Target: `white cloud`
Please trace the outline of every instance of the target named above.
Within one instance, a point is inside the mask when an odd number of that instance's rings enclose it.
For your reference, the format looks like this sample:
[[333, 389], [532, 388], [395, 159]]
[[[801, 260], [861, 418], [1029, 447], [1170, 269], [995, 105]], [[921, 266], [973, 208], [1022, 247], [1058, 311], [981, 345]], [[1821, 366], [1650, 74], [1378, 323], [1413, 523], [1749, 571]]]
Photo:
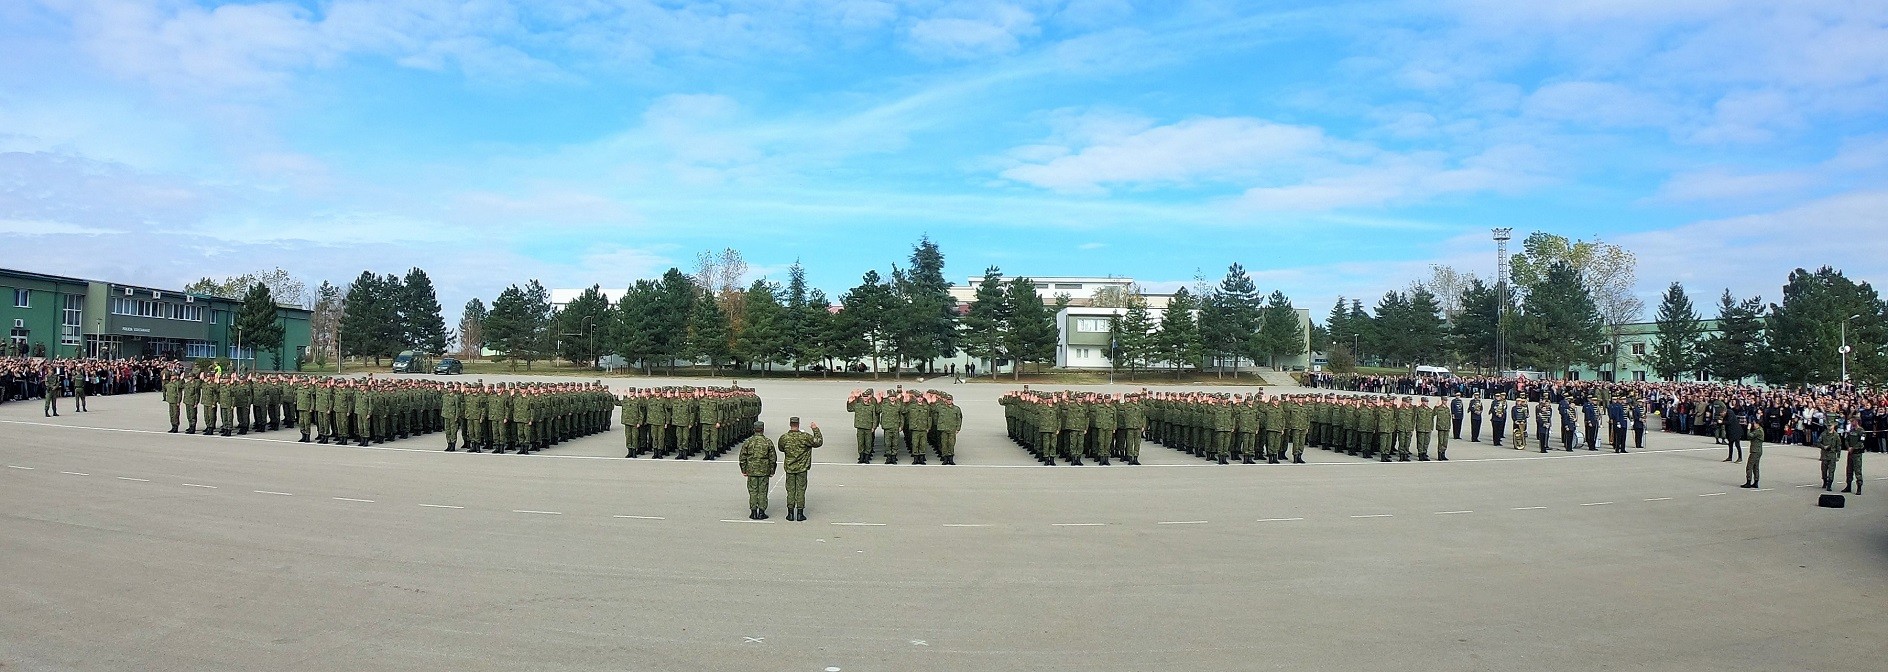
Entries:
[[1300, 163], [1309, 155], [1334, 150], [1334, 146], [1317, 127], [1280, 124], [1260, 119], [1236, 117], [1192, 119], [1115, 138], [1045, 162], [1020, 164], [1000, 173], [1003, 178], [1034, 186], [1068, 192], [1097, 192], [1108, 186], [1147, 184], [1187, 184], [1201, 181], [1224, 182], [1248, 177], [1276, 162]]
[[1799, 192], [1817, 182], [1811, 173], [1794, 171], [1765, 173], [1737, 173], [1715, 168], [1700, 171], [1680, 173], [1661, 186], [1656, 198], [1669, 201], [1736, 201]]
[[1680, 116], [1672, 106], [1650, 95], [1611, 82], [1573, 81], [1550, 84], [1535, 91], [1522, 106], [1526, 114], [1545, 119], [1593, 126], [1614, 127], [1659, 126], [1675, 122]]
[[98, 235], [112, 233], [108, 230], [55, 221], [6, 219], [0, 217], [0, 235], [33, 236], [62, 235]]
[[1621, 235], [1615, 241], [1639, 255], [1641, 285], [1655, 291], [1674, 279], [1685, 283], [1694, 297], [1715, 295], [1719, 289], [1728, 288], [1741, 297], [1761, 293], [1774, 302], [1790, 268], [1834, 266], [1853, 278], [1875, 280], [1888, 275], [1888, 238], [1882, 237], [1881, 213], [1888, 212], [1888, 190], [1874, 189], [1842, 194], [1771, 212], [1691, 223], [1669, 229]]
[[1034, 15], [1021, 7], [1003, 3], [955, 3], [940, 11], [938, 15], [917, 21], [908, 30], [908, 49], [921, 56], [951, 59], [970, 59], [1013, 53], [1021, 48], [1022, 40], [1038, 33]]

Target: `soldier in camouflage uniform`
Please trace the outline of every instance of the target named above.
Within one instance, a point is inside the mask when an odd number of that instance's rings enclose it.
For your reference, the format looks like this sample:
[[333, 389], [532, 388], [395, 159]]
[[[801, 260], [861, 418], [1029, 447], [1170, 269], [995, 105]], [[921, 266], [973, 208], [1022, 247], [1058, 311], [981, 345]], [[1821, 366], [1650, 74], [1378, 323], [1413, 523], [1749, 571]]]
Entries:
[[752, 435], [740, 445], [738, 464], [746, 480], [750, 510], [749, 519], [758, 520], [768, 519], [766, 513], [771, 478], [777, 470], [774, 444], [765, 437], [763, 423], [756, 422], [752, 427]]
[[[790, 429], [778, 439], [778, 449], [781, 454], [786, 478], [788, 521], [805, 521], [805, 493], [811, 462], [811, 450], [823, 446], [823, 438], [817, 423], [810, 424], [811, 435], [799, 430], [800, 418], [794, 417], [789, 420]], [[761, 506], [764, 515], [765, 497], [763, 492]]]

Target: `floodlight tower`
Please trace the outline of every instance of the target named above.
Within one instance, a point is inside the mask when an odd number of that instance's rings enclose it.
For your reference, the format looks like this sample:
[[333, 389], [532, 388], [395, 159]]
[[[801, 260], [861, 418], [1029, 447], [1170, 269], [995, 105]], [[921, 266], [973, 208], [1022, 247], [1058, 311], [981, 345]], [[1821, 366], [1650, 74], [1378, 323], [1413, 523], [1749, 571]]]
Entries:
[[1507, 353], [1505, 338], [1505, 328], [1506, 316], [1510, 303], [1507, 287], [1507, 282], [1510, 269], [1507, 251], [1507, 245], [1511, 238], [1512, 228], [1508, 227], [1492, 228], [1493, 239], [1497, 247], [1497, 268], [1496, 287], [1499, 304], [1497, 316], [1496, 345], [1496, 367], [1498, 376], [1506, 365]]

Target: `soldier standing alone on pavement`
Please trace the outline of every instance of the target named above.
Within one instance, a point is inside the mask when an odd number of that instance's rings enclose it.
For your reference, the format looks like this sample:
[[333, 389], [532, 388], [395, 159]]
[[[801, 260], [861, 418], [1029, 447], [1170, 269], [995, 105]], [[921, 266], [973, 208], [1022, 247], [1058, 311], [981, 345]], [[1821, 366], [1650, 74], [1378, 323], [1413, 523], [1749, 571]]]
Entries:
[[768, 504], [768, 494], [771, 478], [777, 469], [774, 445], [764, 436], [764, 424], [756, 421], [752, 428], [752, 435], [740, 445], [738, 464], [746, 480], [750, 513], [749, 520], [763, 520], [768, 518], [765, 512]]
[[1863, 475], [1863, 459], [1865, 452], [1865, 434], [1861, 431], [1858, 417], [1852, 412], [1844, 423], [1851, 429], [1847, 434], [1848, 452], [1844, 478], [1845, 486], [1841, 492], [1848, 493], [1853, 489], [1854, 494], [1861, 494]]
[[1760, 427], [1754, 419], [1749, 424], [1751, 435], [1746, 464], [1747, 483], [1739, 487], [1754, 489], [1759, 487], [1759, 480], [1760, 476], [1759, 465], [1763, 449], [1764, 437]]
[[[811, 435], [799, 430], [800, 418], [792, 417], [789, 421], [789, 430], [778, 439], [778, 449], [782, 456], [786, 481], [788, 512], [788, 521], [805, 521], [805, 493], [812, 449], [823, 445], [823, 437], [816, 422], [811, 424]], [[762, 493], [761, 508], [765, 508], [765, 492]]]

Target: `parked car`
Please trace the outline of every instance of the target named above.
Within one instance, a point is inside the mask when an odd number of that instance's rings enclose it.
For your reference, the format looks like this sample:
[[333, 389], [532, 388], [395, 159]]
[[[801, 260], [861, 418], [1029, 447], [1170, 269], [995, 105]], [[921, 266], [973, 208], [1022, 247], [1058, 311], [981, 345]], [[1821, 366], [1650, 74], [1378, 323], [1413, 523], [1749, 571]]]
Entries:
[[455, 358], [447, 357], [440, 360], [434, 368], [433, 373], [440, 375], [459, 374], [463, 373], [463, 366], [461, 362]]

